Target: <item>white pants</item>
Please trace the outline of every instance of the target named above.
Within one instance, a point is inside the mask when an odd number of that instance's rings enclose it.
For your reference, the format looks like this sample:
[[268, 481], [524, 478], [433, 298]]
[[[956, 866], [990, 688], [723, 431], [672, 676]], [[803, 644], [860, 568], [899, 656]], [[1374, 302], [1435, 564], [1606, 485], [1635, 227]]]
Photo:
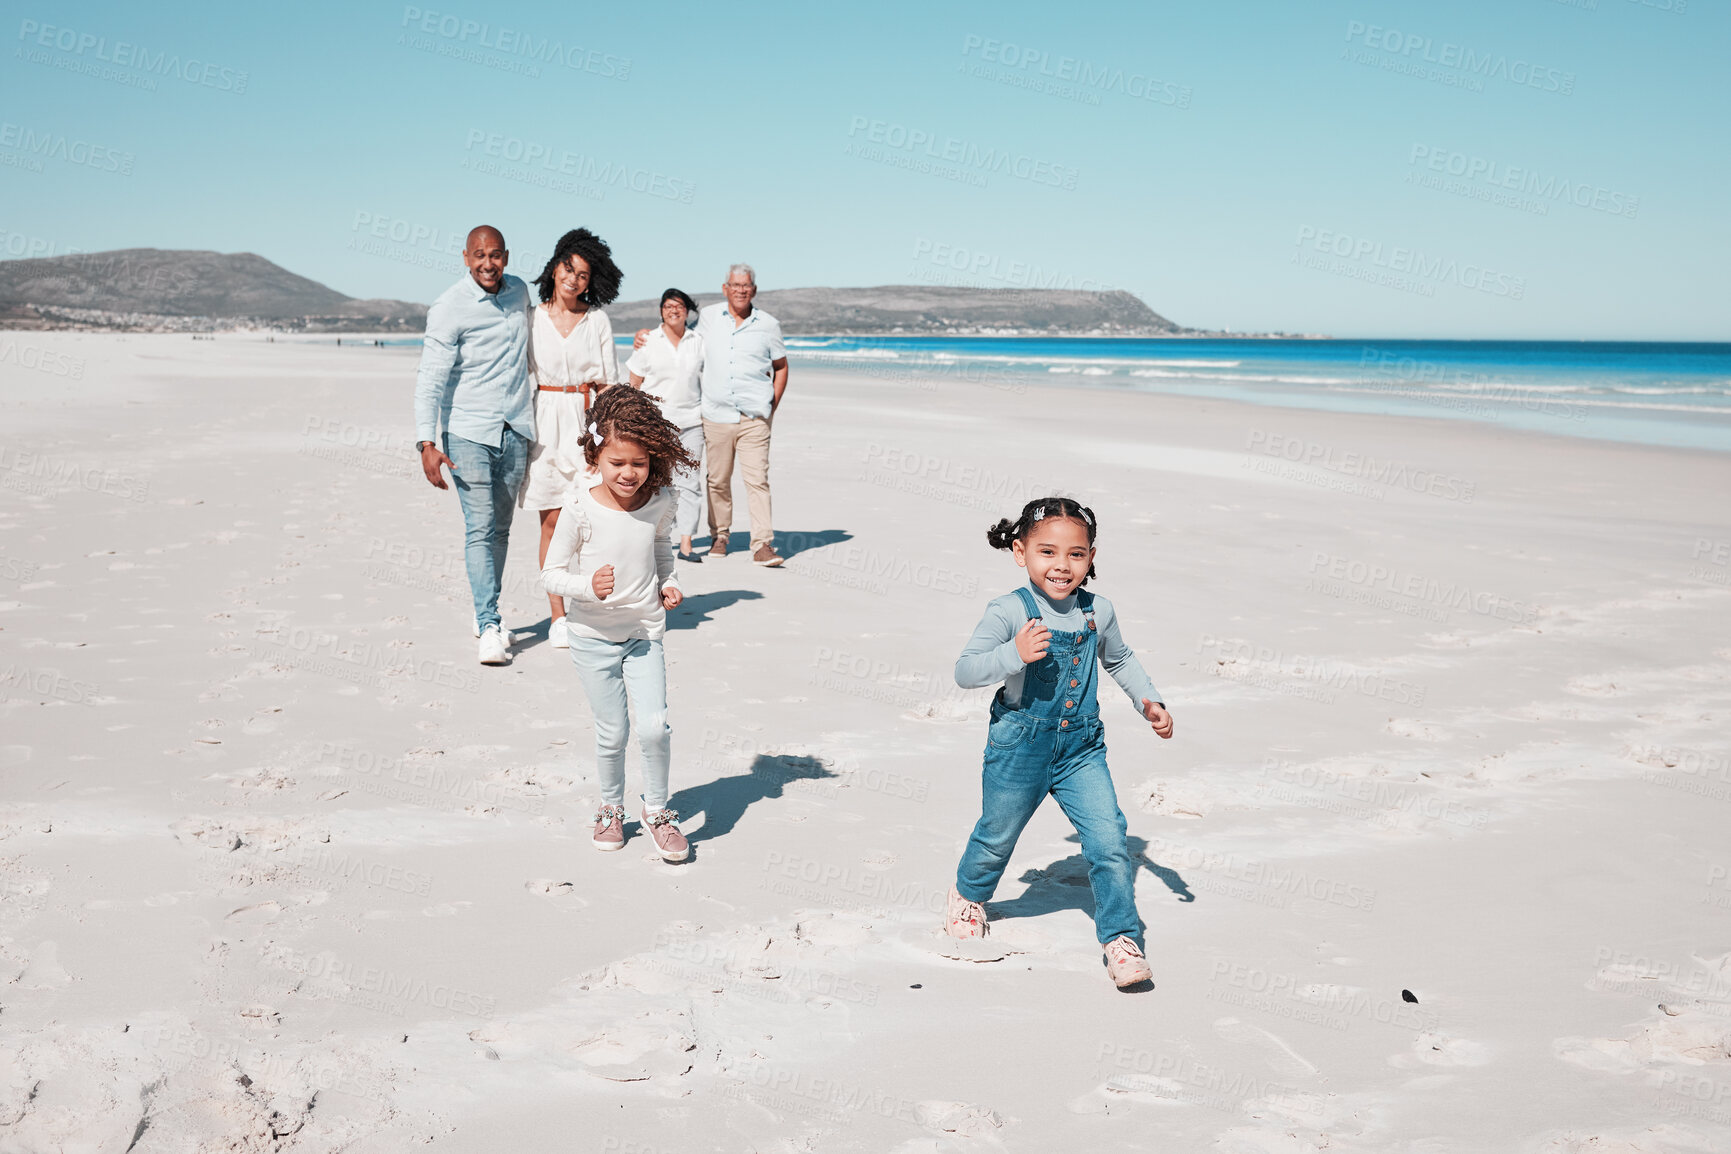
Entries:
[[[704, 469], [700, 466], [695, 469], [676, 469], [672, 477], [677, 494], [675, 537], [682, 538], [696, 535], [704, 506]], [[701, 424], [680, 430], [681, 443], [690, 454], [701, 462], [703, 458], [705, 437], [703, 428]]]
[[667, 805], [670, 758], [670, 727], [667, 723], [665, 658], [662, 642], [643, 639], [615, 642], [576, 635], [570, 639], [570, 657], [589, 700], [596, 739], [597, 777], [603, 805], [623, 805], [625, 781], [625, 750], [630, 731], [630, 710], [636, 713], [639, 746], [643, 759], [643, 804], [650, 813]]

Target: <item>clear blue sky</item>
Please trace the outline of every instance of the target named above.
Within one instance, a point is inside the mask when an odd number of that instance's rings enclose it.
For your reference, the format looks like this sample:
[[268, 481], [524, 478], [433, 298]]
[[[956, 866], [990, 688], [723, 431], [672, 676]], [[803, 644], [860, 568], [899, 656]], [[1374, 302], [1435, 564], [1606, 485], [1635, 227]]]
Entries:
[[532, 276], [558, 233], [582, 223], [609, 239], [626, 274], [625, 298], [716, 287], [731, 260], [754, 262], [764, 288], [934, 281], [1128, 288], [1179, 324], [1385, 336], [1727, 339], [1731, 92], [1723, 77], [1731, 20], [1718, 0], [1548, 0], [1028, 4], [716, 5], [425, 4], [160, 5], [8, 1], [0, 126], [1, 251], [158, 247], [252, 251], [349, 294], [428, 301], [459, 273], [447, 241], [482, 220], [505, 229], [518, 273]]

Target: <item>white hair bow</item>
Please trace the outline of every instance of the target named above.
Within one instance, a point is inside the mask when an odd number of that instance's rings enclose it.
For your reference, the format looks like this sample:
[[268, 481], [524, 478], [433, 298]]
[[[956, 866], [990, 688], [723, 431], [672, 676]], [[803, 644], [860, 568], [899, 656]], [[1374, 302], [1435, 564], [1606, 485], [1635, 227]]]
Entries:
[[599, 447], [602, 444], [604, 439], [599, 432], [597, 424], [592, 421], [588, 426], [588, 431], [594, 444]]

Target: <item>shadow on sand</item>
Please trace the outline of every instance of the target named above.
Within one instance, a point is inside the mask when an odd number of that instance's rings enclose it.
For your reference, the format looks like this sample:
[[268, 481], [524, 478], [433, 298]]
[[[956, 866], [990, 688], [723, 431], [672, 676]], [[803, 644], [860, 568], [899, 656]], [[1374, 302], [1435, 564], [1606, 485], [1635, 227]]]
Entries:
[[[851, 540], [854, 535], [845, 530], [834, 529], [817, 531], [775, 532], [774, 539], [777, 550], [784, 559], [789, 559], [803, 552]], [[747, 531], [730, 533], [728, 541], [729, 558], [739, 555], [749, 559], [750, 535]], [[710, 537], [694, 538], [693, 547], [700, 557], [706, 555], [712, 541]], [[717, 559], [717, 563], [727, 564], [727, 559]]]
[[746, 590], [720, 590], [704, 593], [691, 594], [675, 609], [666, 613], [666, 628], [670, 630], [679, 629], [692, 629], [711, 619], [711, 613], [743, 601], [762, 599], [764, 594], [756, 591]]
[[[1080, 910], [1092, 920], [1095, 910], [1088, 874], [1088, 862], [1079, 852], [1040, 869], [1025, 870], [1018, 880], [1029, 887], [1020, 896], [1006, 901], [986, 902], [991, 921], [1038, 916], [1066, 909]], [[1131, 835], [1126, 840], [1132, 861], [1151, 872], [1181, 902], [1195, 902], [1195, 895], [1177, 872], [1155, 862], [1149, 857], [1147, 839]], [[1145, 993], [1155, 987], [1151, 981], [1124, 988], [1125, 993]], [[1079, 835], [1072, 834], [1065, 840], [1079, 844]]]
[[[1066, 909], [1080, 910], [1092, 918], [1094, 906], [1088, 875], [1088, 863], [1080, 852], [1039, 869], [1026, 870], [1018, 879], [1029, 887], [1020, 895], [1010, 900], [987, 902], [992, 920], [1039, 916]], [[1178, 873], [1158, 864], [1148, 857], [1148, 844], [1145, 839], [1131, 834], [1126, 841], [1132, 861], [1153, 874], [1180, 902], [1192, 902], [1196, 897]], [[1079, 844], [1079, 835], [1072, 834], [1065, 840]]]
[[834, 779], [841, 776], [819, 759], [810, 756], [758, 754], [747, 771], [681, 790], [668, 804], [683, 815], [693, 816], [700, 811], [705, 814], [703, 826], [689, 836], [694, 852], [701, 843], [729, 834], [750, 806], [759, 801], [781, 798], [789, 783]]

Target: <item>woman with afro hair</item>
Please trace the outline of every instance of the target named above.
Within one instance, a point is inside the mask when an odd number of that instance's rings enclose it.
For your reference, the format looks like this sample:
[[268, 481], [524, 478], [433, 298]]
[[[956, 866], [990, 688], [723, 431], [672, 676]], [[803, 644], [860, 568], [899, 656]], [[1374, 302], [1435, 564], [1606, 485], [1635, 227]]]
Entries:
[[[588, 471], [579, 445], [590, 395], [621, 380], [610, 321], [603, 309], [617, 299], [623, 278], [606, 242], [585, 227], [565, 232], [535, 283], [541, 304], [535, 309], [530, 332], [530, 369], [535, 388], [535, 440], [531, 447], [518, 507], [537, 509], [540, 520], [540, 558], [543, 564], [563, 506]], [[563, 598], [550, 594], [550, 644], [555, 648], [568, 648], [569, 638]]]

